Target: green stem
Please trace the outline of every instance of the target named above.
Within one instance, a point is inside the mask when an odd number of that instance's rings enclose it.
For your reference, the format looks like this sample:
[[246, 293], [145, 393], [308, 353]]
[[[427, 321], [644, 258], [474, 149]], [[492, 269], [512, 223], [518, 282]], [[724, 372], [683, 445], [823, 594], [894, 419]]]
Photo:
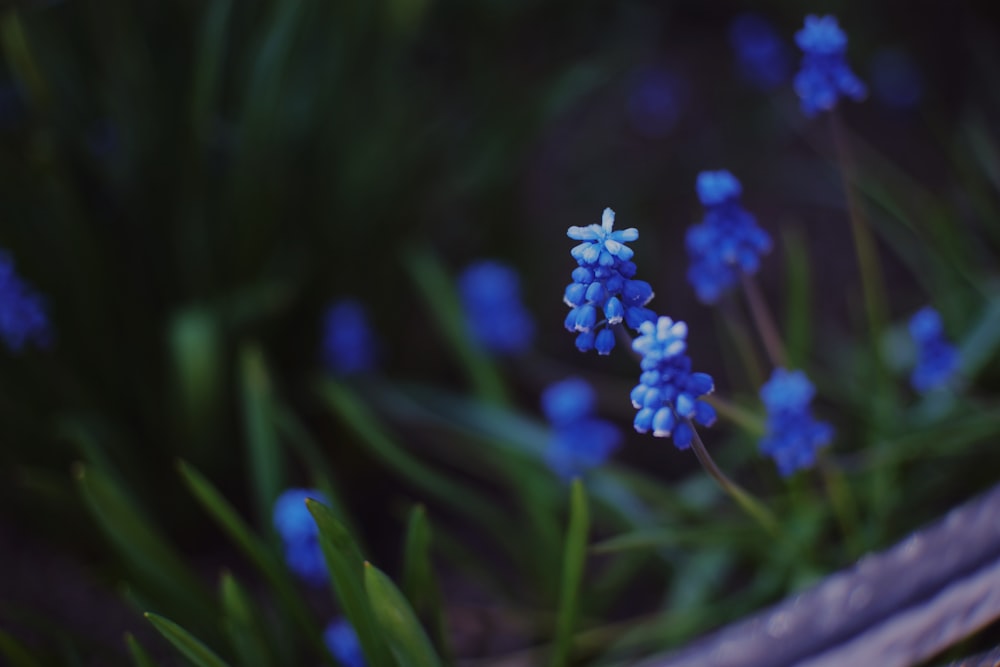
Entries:
[[741, 507], [745, 511], [761, 525], [767, 533], [774, 537], [780, 536], [779, 524], [773, 514], [760, 502], [725, 475], [710, 456], [693, 423], [687, 420], [693, 434], [692, 448], [699, 461], [705, 469], [719, 484], [721, 488], [733, 498]]
[[863, 295], [873, 349], [878, 361], [878, 373], [881, 380], [886, 373], [879, 354], [878, 342], [885, 327], [885, 290], [874, 238], [855, 191], [852, 185], [853, 164], [850, 152], [837, 114], [833, 111], [830, 115], [832, 132], [840, 169], [841, 178], [846, 200], [853, 239], [861, 276]]
[[763, 296], [755, 279], [751, 276], [743, 274], [742, 279], [743, 288], [757, 329], [773, 366], [787, 368], [787, 357], [784, 345], [772, 314]]
[[838, 522], [843, 533], [851, 559], [856, 558], [864, 552], [864, 547], [858, 527], [858, 521], [857, 508], [853, 496], [841, 470], [829, 458], [824, 452], [820, 452], [818, 459], [818, 468]]

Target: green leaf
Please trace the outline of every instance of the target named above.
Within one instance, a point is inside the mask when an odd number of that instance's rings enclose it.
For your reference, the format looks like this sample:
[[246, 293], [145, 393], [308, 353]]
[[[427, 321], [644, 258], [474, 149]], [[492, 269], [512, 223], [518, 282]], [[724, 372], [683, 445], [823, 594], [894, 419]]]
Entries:
[[371, 452], [385, 465], [429, 495], [444, 501], [450, 507], [465, 514], [478, 523], [482, 522], [492, 526], [510, 525], [503, 513], [498, 511], [494, 503], [486, 500], [472, 487], [454, 481], [416, 458], [394, 440], [381, 426], [381, 420], [348, 388], [335, 380], [327, 379], [319, 385], [320, 392], [333, 410], [355, 434], [365, 442]]
[[328, 569], [335, 594], [346, 616], [356, 631], [368, 664], [373, 666], [390, 665], [391, 661], [370, 607], [363, 583], [364, 560], [355, 541], [329, 508], [313, 499], [307, 499], [306, 504], [319, 529], [320, 543]]
[[11, 667], [42, 667], [42, 663], [35, 659], [26, 647], [16, 640], [9, 634], [0, 629], [0, 656], [5, 657]]
[[594, 553], [608, 553], [682, 546], [689, 547], [697, 547], [709, 544], [722, 546], [759, 541], [760, 530], [756, 526], [748, 525], [744, 522], [740, 523], [723, 522], [716, 520], [710, 525], [687, 528], [678, 527], [670, 528], [643, 529], [618, 535], [591, 546], [590, 551]]
[[125, 633], [125, 642], [135, 667], [158, 667], [156, 662], [150, 656], [134, 636], [130, 633]]
[[783, 235], [786, 263], [786, 319], [785, 334], [789, 365], [793, 368], [802, 368], [809, 352], [811, 333], [811, 297], [809, 263], [808, 253], [800, 233], [789, 229]]
[[228, 663], [223, 660], [204, 644], [186, 630], [172, 621], [156, 614], [147, 611], [145, 616], [160, 633], [164, 637], [181, 653], [198, 667], [228, 667]]
[[488, 402], [501, 404], [507, 402], [506, 391], [501, 377], [488, 355], [476, 346], [469, 334], [454, 283], [435, 256], [429, 251], [413, 249], [404, 256], [404, 262], [416, 286], [424, 297], [427, 308], [434, 315], [436, 323], [446, 340], [447, 347], [456, 354], [478, 397]]
[[441, 662], [431, 643], [406, 599], [387, 575], [369, 563], [364, 562], [364, 586], [380, 627], [400, 667], [441, 667]]
[[262, 639], [267, 636], [261, 623], [262, 615], [247, 593], [229, 571], [222, 573], [220, 584], [220, 595], [223, 613], [223, 627], [240, 663], [244, 667], [264, 667], [273, 663], [267, 645]]
[[446, 639], [444, 631], [442, 598], [431, 561], [431, 549], [432, 535], [425, 508], [421, 505], [413, 507], [408, 524], [404, 549], [403, 590], [418, 616], [429, 630], [439, 651], [443, 654], [448, 654]]
[[297, 626], [306, 630], [320, 644], [320, 631], [313, 614], [299, 596], [293, 579], [269, 546], [249, 528], [232, 506], [196, 469], [183, 461], [178, 461], [177, 468], [182, 478], [196, 499], [229, 537], [261, 572], [275, 591], [288, 614]]
[[232, 7], [232, 0], [213, 0], [206, 9], [199, 36], [195, 70], [192, 77], [193, 83], [193, 91], [191, 97], [192, 124], [202, 142], [208, 135], [210, 122], [218, 104], [221, 77], [227, 46], [228, 23]]
[[196, 576], [190, 571], [171, 543], [158, 532], [151, 521], [144, 517], [117, 485], [99, 470], [78, 464], [72, 470], [86, 505], [104, 532], [127, 562], [142, 579], [143, 583], [154, 586], [158, 592], [198, 611], [201, 622], [210, 622], [213, 600]]
[[973, 377], [993, 359], [1000, 344], [1000, 295], [996, 295], [988, 301], [982, 314], [960, 343], [960, 353], [962, 373], [967, 377]]
[[589, 530], [589, 515], [586, 495], [582, 482], [578, 479], [574, 479], [571, 489], [569, 525], [567, 530], [563, 562], [562, 583], [554, 646], [550, 662], [551, 667], [563, 667], [569, 663], [572, 636], [578, 620], [580, 603], [580, 591], [586, 555], [586, 547]]
[[269, 525], [273, 505], [284, 486], [284, 463], [274, 426], [270, 418], [271, 388], [263, 356], [259, 346], [247, 345], [241, 351], [244, 421], [246, 432], [250, 470], [250, 486], [256, 494], [256, 499], [258, 518], [263, 525]]

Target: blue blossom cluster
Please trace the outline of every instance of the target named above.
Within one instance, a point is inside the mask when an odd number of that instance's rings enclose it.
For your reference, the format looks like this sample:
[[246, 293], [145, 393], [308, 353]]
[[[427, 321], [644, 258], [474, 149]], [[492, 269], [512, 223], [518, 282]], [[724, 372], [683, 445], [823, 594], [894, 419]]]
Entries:
[[706, 210], [705, 220], [687, 230], [686, 246], [691, 263], [686, 276], [703, 303], [715, 303], [727, 289], [739, 281], [740, 274], [754, 275], [760, 265], [760, 257], [771, 249], [771, 240], [768, 234], [757, 225], [754, 217], [740, 205], [741, 184], [729, 171], [702, 171], [698, 176], [696, 186], [699, 197]]
[[480, 261], [468, 267], [459, 277], [458, 288], [468, 327], [473, 338], [486, 349], [497, 354], [508, 354], [520, 352], [529, 347], [534, 335], [534, 323], [521, 301], [518, 275], [514, 269], [495, 261]]
[[615, 346], [615, 337], [612, 327], [624, 321], [631, 329], [637, 329], [641, 323], [655, 318], [655, 314], [644, 306], [653, 298], [653, 291], [648, 282], [632, 279], [636, 272], [636, 266], [631, 260], [634, 253], [625, 243], [638, 239], [638, 232], [635, 228], [613, 231], [615, 213], [607, 207], [603, 213], [601, 225], [594, 224], [584, 227], [572, 226], [566, 233], [571, 239], [582, 241], [570, 253], [579, 264], [572, 274], [573, 282], [565, 288], [564, 301], [571, 309], [564, 322], [567, 331], [578, 332], [576, 347], [583, 352], [596, 349], [599, 355], [608, 355]]
[[329, 622], [324, 631], [323, 638], [328, 650], [331, 654], [342, 667], [365, 667], [366, 663], [360, 642], [354, 628], [346, 618], [338, 618]]
[[846, 61], [847, 36], [840, 28], [835, 17], [809, 15], [806, 19], [804, 28], [796, 33], [795, 40], [804, 53], [800, 70], [794, 81], [794, 87], [801, 100], [801, 106], [805, 115], [812, 116], [818, 112], [832, 110], [842, 94], [858, 102], [867, 95], [867, 87], [850, 69]]
[[322, 346], [322, 354], [323, 362], [327, 369], [335, 374], [344, 376], [362, 373], [372, 370], [376, 365], [378, 354], [376, 338], [371, 330], [365, 308], [359, 301], [352, 299], [342, 299], [330, 305], [325, 313]]
[[308, 497], [323, 503], [329, 503], [324, 493], [314, 489], [290, 488], [283, 492], [276, 501], [273, 508], [273, 523], [283, 543], [285, 560], [289, 568], [298, 576], [311, 585], [324, 585], [329, 577], [319, 542], [318, 528], [305, 503]]
[[690, 420], [707, 427], [716, 421], [715, 408], [699, 398], [712, 392], [715, 384], [709, 374], [691, 372], [691, 361], [686, 352], [687, 325], [683, 322], [675, 322], [668, 317], [661, 316], [658, 320], [643, 322], [640, 327], [640, 336], [633, 341], [633, 349], [642, 355], [640, 382], [631, 392], [631, 402], [638, 411], [634, 420], [634, 428], [642, 434], [652, 430], [654, 437], [668, 437], [672, 435], [675, 446], [681, 450], [689, 448], [694, 435]]
[[5, 252], [0, 251], [0, 336], [12, 352], [20, 352], [29, 342], [41, 347], [47, 346], [53, 339], [44, 301], [34, 290], [16, 274], [12, 258]]
[[946, 385], [954, 375], [958, 367], [959, 359], [958, 350], [945, 339], [943, 325], [940, 315], [936, 310], [928, 306], [917, 312], [909, 321], [909, 331], [917, 347], [918, 361], [911, 375], [911, 383], [915, 390], [923, 392]]
[[834, 431], [828, 423], [815, 421], [811, 414], [810, 405], [816, 390], [803, 371], [789, 371], [779, 368], [774, 370], [769, 381], [761, 387], [760, 396], [767, 410], [767, 432], [758, 445], [763, 453], [773, 458], [781, 475], [787, 477], [798, 470], [812, 467], [816, 463], [817, 450], [832, 441]]
[[791, 74], [791, 63], [789, 49], [772, 24], [763, 17], [754, 13], [745, 13], [737, 16], [730, 25], [729, 34], [729, 41], [737, 57], [737, 62], [741, 75], [750, 83], [764, 90], [773, 89], [784, 84]]
[[592, 417], [596, 402], [595, 392], [587, 382], [578, 378], [570, 378], [548, 387], [542, 394], [541, 401], [543, 412], [554, 428], [545, 457], [547, 464], [560, 477], [567, 480], [584, 475], [587, 471], [604, 463], [613, 451], [621, 444], [622, 435], [618, 428], [609, 422]]

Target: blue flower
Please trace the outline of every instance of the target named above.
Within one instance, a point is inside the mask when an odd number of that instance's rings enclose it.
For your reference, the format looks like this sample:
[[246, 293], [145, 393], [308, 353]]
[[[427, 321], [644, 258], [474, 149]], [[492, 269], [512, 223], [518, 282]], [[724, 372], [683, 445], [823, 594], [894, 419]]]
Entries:
[[675, 322], [668, 317], [661, 317], [657, 320], [645, 322], [640, 326], [640, 336], [633, 341], [633, 349], [642, 355], [640, 382], [631, 392], [631, 402], [638, 411], [634, 420], [634, 428], [642, 434], [652, 429], [654, 437], [668, 437], [672, 435], [675, 446], [682, 450], [690, 447], [693, 437], [690, 419], [703, 426], [712, 426], [717, 416], [711, 405], [699, 398], [714, 391], [714, 382], [709, 374], [691, 372], [691, 362], [686, 353], [687, 325], [683, 322]]
[[349, 375], [370, 371], [375, 367], [377, 359], [377, 344], [369, 325], [365, 307], [359, 302], [352, 299], [343, 299], [330, 305], [325, 314], [322, 347], [323, 362], [330, 371], [339, 375]]
[[636, 272], [636, 266], [630, 260], [634, 253], [625, 243], [638, 239], [638, 232], [635, 228], [613, 231], [614, 213], [610, 208], [605, 208], [600, 225], [592, 224], [586, 227], [570, 227], [566, 234], [572, 239], [583, 241], [570, 252], [579, 264], [572, 274], [573, 281], [565, 290], [564, 301], [571, 309], [564, 322], [565, 329], [578, 333], [575, 346], [583, 352], [595, 349], [602, 355], [609, 354], [616, 344], [612, 327], [624, 321], [631, 329], [637, 329], [641, 323], [655, 318], [655, 314], [645, 306], [653, 297], [652, 287], [646, 282], [632, 279]]
[[620, 430], [609, 422], [594, 418], [592, 414], [597, 399], [593, 389], [584, 379], [570, 378], [547, 387], [542, 396], [542, 410], [554, 427], [545, 456], [546, 463], [560, 478], [567, 479], [582, 476], [589, 470], [603, 464], [614, 450], [621, 444], [622, 436]]
[[959, 357], [957, 349], [946, 340], [942, 321], [937, 311], [928, 306], [917, 312], [909, 321], [909, 331], [917, 347], [918, 355], [918, 362], [911, 376], [911, 383], [916, 391], [925, 392], [948, 384], [958, 369]]
[[756, 224], [755, 217], [742, 208], [739, 200], [742, 190], [740, 183], [729, 171], [704, 171], [698, 175], [696, 187], [700, 200], [706, 208], [706, 215], [702, 222], [689, 228], [686, 237], [686, 246], [691, 263], [686, 276], [703, 303], [715, 303], [727, 289], [739, 281], [740, 274], [752, 275], [758, 270], [761, 256], [771, 249], [771, 240], [768, 234]]
[[743, 77], [752, 84], [766, 90], [779, 86], [787, 81], [791, 68], [790, 56], [788, 48], [770, 22], [760, 15], [752, 13], [745, 13], [737, 16], [730, 25], [729, 34], [729, 41], [736, 54], [739, 68]]
[[0, 251], [0, 335], [12, 352], [20, 352], [28, 342], [44, 348], [51, 343], [52, 335], [44, 301], [35, 291], [16, 274], [12, 258], [6, 252]]
[[850, 70], [845, 58], [847, 37], [839, 27], [836, 18], [832, 16], [818, 17], [810, 14], [805, 21], [805, 27], [796, 33], [795, 40], [804, 53], [800, 70], [794, 81], [794, 87], [800, 98], [803, 112], [810, 117], [820, 111], [833, 110], [841, 94], [857, 101], [863, 100], [867, 93], [866, 85]]
[[543, 412], [548, 420], [553, 424], [558, 426], [572, 423], [584, 418], [593, 412], [596, 402], [596, 396], [591, 384], [579, 378], [570, 378], [551, 385], [543, 391], [541, 398]]
[[758, 444], [761, 452], [772, 457], [781, 475], [787, 477], [798, 470], [812, 467], [816, 461], [816, 451], [832, 440], [834, 432], [830, 424], [812, 419], [810, 405], [816, 390], [803, 371], [789, 371], [779, 368], [774, 370], [769, 381], [761, 387], [760, 396], [767, 410], [767, 432]]
[[328, 580], [328, 573], [319, 542], [319, 532], [314, 520], [305, 503], [308, 497], [325, 504], [329, 503], [324, 493], [314, 489], [291, 488], [283, 492], [275, 502], [272, 514], [273, 523], [283, 543], [285, 559], [288, 566], [295, 574], [311, 584], [322, 585]]
[[338, 618], [329, 622], [324, 631], [323, 635], [324, 641], [330, 653], [342, 667], [365, 667], [366, 663], [360, 642], [354, 628], [346, 618]]
[[469, 266], [459, 277], [458, 285], [461, 300], [472, 336], [486, 349], [499, 354], [509, 354], [523, 351], [531, 344], [534, 333], [534, 324], [530, 316], [521, 303], [518, 274], [511, 268], [495, 261], [482, 261]]

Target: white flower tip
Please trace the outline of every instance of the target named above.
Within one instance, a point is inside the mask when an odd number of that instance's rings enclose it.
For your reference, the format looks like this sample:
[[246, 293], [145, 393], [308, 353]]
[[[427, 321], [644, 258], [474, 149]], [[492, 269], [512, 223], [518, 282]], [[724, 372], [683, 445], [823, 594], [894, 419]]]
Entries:
[[605, 230], [609, 232], [612, 230], [614, 222], [615, 216], [615, 212], [609, 207], [604, 209], [602, 216], [602, 225]]
[[671, 431], [659, 430], [653, 430], [653, 436], [656, 437], [665, 438], [671, 436]]

